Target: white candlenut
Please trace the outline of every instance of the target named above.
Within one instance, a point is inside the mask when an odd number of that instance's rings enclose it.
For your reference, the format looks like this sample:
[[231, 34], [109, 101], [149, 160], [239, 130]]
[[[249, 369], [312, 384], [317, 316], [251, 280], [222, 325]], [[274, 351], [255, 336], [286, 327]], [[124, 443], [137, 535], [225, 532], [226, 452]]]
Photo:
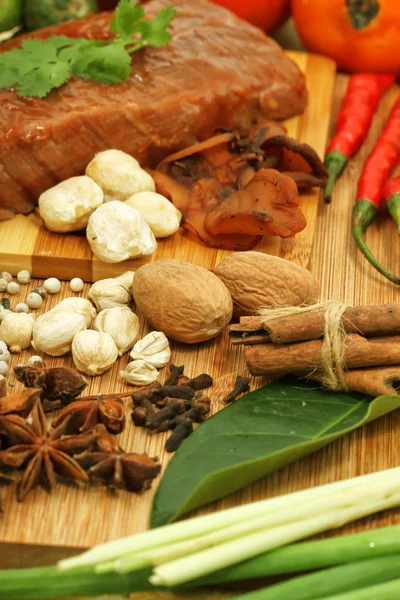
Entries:
[[22, 270], [17, 273], [17, 281], [22, 284], [26, 284], [30, 282], [31, 280], [31, 273], [27, 270]]
[[0, 339], [4, 341], [7, 345], [10, 352], [19, 353], [30, 345], [32, 338], [33, 328], [35, 324], [35, 319], [31, 314], [10, 312], [2, 321], [0, 325]]
[[107, 333], [89, 330], [79, 332], [75, 335], [72, 344], [72, 355], [75, 366], [81, 371], [88, 375], [94, 376], [101, 374], [110, 368], [114, 364], [118, 357], [118, 349], [112, 337]]
[[117, 277], [99, 280], [94, 283], [89, 290], [88, 297], [95, 305], [98, 311], [119, 306], [125, 306], [129, 305], [132, 299], [131, 292], [131, 288], [134, 276], [134, 272], [128, 271]]
[[158, 376], [158, 372], [155, 367], [144, 360], [134, 360], [126, 365], [125, 369], [120, 371], [120, 375], [126, 382], [136, 386], [145, 386], [149, 385], [155, 381]]
[[160, 194], [153, 192], [141, 192], [130, 197], [125, 203], [138, 211], [149, 226], [156, 238], [161, 238], [169, 236], [176, 232], [179, 228], [182, 216], [179, 210], [166, 198]]
[[91, 215], [86, 232], [88, 241], [95, 256], [102, 261], [109, 263], [115, 263], [145, 255], [150, 255], [154, 253], [157, 247], [157, 242], [152, 232], [138, 211], [121, 202], [113, 201], [102, 205]]
[[104, 198], [102, 190], [90, 177], [84, 176], [77, 176], [65, 180], [41, 194], [38, 202], [40, 215], [44, 222], [46, 227], [51, 231], [64, 233], [66, 232], [77, 231], [85, 228], [89, 218], [95, 209], [103, 203]]
[[29, 308], [36, 309], [40, 307], [43, 301], [42, 297], [37, 293], [33, 292], [28, 295], [26, 299], [26, 303]]
[[96, 309], [88, 299], [79, 297], [68, 297], [57, 303], [49, 312], [44, 314], [54, 313], [60, 311], [70, 312], [74, 312], [81, 315], [85, 318], [86, 326], [89, 327], [92, 321], [96, 316]]
[[114, 200], [124, 201], [134, 194], [144, 191], [155, 191], [155, 185], [154, 181], [150, 175], [140, 167], [138, 161], [128, 154], [120, 150], [110, 149], [97, 154], [89, 164], [86, 169], [86, 175], [93, 179], [101, 188], [104, 193], [104, 201], [107, 202]]
[[139, 320], [136, 314], [128, 307], [115, 307], [103, 310], [98, 314], [94, 322], [94, 328], [96, 331], [108, 333], [113, 339], [118, 349], [119, 356], [121, 356], [126, 352], [131, 349], [138, 336], [139, 328]]
[[58, 293], [61, 289], [61, 283], [57, 278], [53, 277], [52, 277], [45, 280], [43, 286], [45, 291], [50, 294], [54, 294]]
[[84, 285], [83, 280], [77, 277], [71, 280], [69, 286], [72, 291], [77, 293], [83, 290]]
[[35, 349], [52, 356], [60, 356], [68, 353], [71, 349], [72, 341], [76, 333], [87, 329], [87, 325], [85, 316], [74, 311], [60, 310], [53, 310], [52, 310], [38, 317], [33, 329], [33, 337], [32, 344]]
[[171, 353], [169, 342], [165, 334], [161, 332], [153, 331], [140, 340], [135, 344], [131, 353], [130, 356], [133, 360], [142, 359], [157, 368], [162, 368], [170, 361]]
[[0, 340], [0, 362], [9, 362], [10, 358], [10, 355], [7, 344], [2, 340]]

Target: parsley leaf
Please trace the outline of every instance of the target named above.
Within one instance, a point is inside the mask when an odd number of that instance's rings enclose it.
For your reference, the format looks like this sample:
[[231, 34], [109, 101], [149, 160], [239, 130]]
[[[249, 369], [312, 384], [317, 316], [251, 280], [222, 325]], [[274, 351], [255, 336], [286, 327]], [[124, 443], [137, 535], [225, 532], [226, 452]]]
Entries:
[[120, 0], [109, 28], [117, 37], [104, 41], [92, 40], [62, 36], [52, 36], [44, 40], [32, 38], [23, 41], [20, 48], [0, 53], [0, 89], [14, 88], [19, 96], [30, 96], [44, 98], [51, 90], [59, 87], [68, 81], [72, 74], [82, 78], [108, 84], [117, 84], [128, 79], [131, 69], [131, 54], [146, 45], [161, 46], [168, 43], [172, 36], [167, 30], [171, 22], [176, 15], [176, 10], [171, 6], [162, 8], [152, 20], [146, 19], [144, 7], [137, 4], [137, 0]]

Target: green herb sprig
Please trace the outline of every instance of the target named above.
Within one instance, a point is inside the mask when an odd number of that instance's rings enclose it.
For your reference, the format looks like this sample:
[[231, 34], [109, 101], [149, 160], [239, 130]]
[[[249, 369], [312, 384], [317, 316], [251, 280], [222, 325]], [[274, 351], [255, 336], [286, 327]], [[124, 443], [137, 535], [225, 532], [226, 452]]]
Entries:
[[163, 7], [153, 19], [146, 19], [144, 7], [137, 4], [137, 0], [120, 0], [110, 25], [111, 30], [117, 36], [105, 41], [71, 38], [64, 36], [52, 36], [45, 40], [35, 39], [27, 39], [22, 42], [21, 47], [0, 54], [0, 89], [14, 88], [19, 96], [44, 98], [54, 89], [60, 87], [74, 75], [81, 78], [107, 84], [117, 84], [129, 78], [131, 67], [131, 54], [146, 46], [162, 46], [168, 44], [173, 37], [167, 30], [171, 22], [176, 17], [176, 10], [171, 6]]

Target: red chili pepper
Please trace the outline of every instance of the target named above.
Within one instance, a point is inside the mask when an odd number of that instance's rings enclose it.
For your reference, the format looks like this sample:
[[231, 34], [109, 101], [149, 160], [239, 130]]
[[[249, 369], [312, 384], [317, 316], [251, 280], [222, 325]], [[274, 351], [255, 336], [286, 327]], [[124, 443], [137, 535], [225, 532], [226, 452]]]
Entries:
[[400, 159], [400, 95], [396, 101], [391, 111], [382, 133], [365, 163], [364, 168], [358, 183], [357, 198], [352, 214], [353, 236], [359, 248], [366, 258], [376, 269], [393, 283], [400, 284], [400, 279], [381, 265], [373, 255], [364, 240], [364, 234], [375, 218], [381, 203], [383, 186]]
[[396, 177], [388, 180], [383, 187], [382, 192], [382, 200], [386, 205], [390, 213], [397, 225], [398, 231], [400, 234], [400, 176]]
[[332, 191], [334, 184], [345, 168], [349, 158], [359, 150], [369, 130], [375, 111], [382, 96], [395, 80], [395, 75], [378, 75], [362, 73], [354, 75], [350, 78], [345, 97], [339, 113], [336, 125], [335, 135], [328, 148], [328, 152], [325, 159], [325, 165], [330, 173], [324, 196], [326, 202], [330, 202]]

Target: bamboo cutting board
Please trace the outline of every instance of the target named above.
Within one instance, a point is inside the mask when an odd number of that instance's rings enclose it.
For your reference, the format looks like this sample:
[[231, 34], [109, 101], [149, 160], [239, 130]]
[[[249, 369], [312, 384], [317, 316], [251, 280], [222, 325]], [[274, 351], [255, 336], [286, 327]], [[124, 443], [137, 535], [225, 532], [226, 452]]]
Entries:
[[[45, 489], [35, 488], [21, 505], [15, 502], [15, 486], [0, 488], [0, 497], [3, 513], [0, 517], [0, 540], [3, 544], [3, 562], [0, 543], [0, 564], [15, 565], [19, 559], [9, 561], [10, 543], [35, 545], [58, 546], [60, 551], [68, 552], [68, 547], [84, 547], [145, 530], [159, 477], [150, 491], [137, 495], [123, 491], [111, 493], [100, 487], [82, 487], [60, 484], [49, 494]], [[137, 268], [138, 261], [116, 265], [109, 265], [93, 260], [85, 239], [78, 236], [61, 236], [50, 234], [41, 228], [35, 218], [21, 216], [0, 225], [0, 268], [15, 272], [22, 268], [31, 269], [36, 277], [57, 276], [65, 279], [80, 276], [87, 282]], [[310, 143], [322, 157], [326, 145], [335, 73], [334, 65], [329, 59], [295, 52], [293, 57], [306, 74], [311, 97], [305, 114], [287, 122], [289, 133], [304, 142]], [[193, 376], [208, 371], [214, 378], [215, 384], [210, 391], [213, 413], [224, 407], [221, 400], [232, 386], [237, 375], [245, 372], [245, 364], [242, 348], [230, 346], [226, 334], [207, 343], [191, 346], [172, 343], [172, 363], [186, 365], [187, 374]], [[309, 263], [317, 216], [318, 191], [302, 197], [302, 207], [308, 222], [307, 228], [295, 239], [285, 240], [274, 238], [264, 240], [257, 249], [271, 254], [283, 256], [305, 266]], [[208, 248], [183, 233], [161, 243], [155, 258], [176, 257], [211, 268], [228, 253]], [[127, 426], [119, 441], [121, 446], [128, 451], [143, 452], [161, 459], [164, 471], [170, 457], [164, 453], [165, 434], [152, 435], [130, 424], [131, 405], [126, 399]], [[92, 378], [84, 395], [134, 390], [131, 386], [123, 384], [118, 374], [129, 359], [126, 354], [102, 377]], [[227, 506], [257, 499], [271, 493], [270, 485], [262, 481], [217, 505]], [[38, 313], [43, 313], [64, 297], [72, 295], [65, 281], [60, 294], [48, 297]], [[44, 357], [48, 366], [59, 365], [73, 366], [70, 357], [52, 358]], [[22, 300], [36, 282], [21, 287], [21, 296], [11, 298], [13, 305]], [[13, 358], [11, 367], [17, 363], [26, 363], [33, 349]], [[39, 561], [54, 562], [57, 555], [52, 550], [48, 555], [41, 551]], [[21, 387], [10, 374], [8, 382], [12, 387], [8, 393], [17, 392]], [[148, 332], [146, 325], [142, 323], [141, 336]], [[86, 295], [90, 284], [86, 284], [82, 296]], [[159, 378], [162, 382], [166, 375], [165, 369]], [[258, 380], [252, 387], [259, 387], [262, 382]]]
[[[94, 258], [84, 234], [56, 234], [48, 231], [41, 225], [41, 221], [34, 215], [26, 216], [19, 215], [12, 220], [0, 223], [0, 265], [7, 265], [10, 272], [14, 274], [22, 269], [28, 269], [37, 277], [47, 277], [54, 276], [65, 279], [79, 277], [88, 282], [117, 275], [129, 270], [136, 270], [145, 262], [162, 258], [171, 257], [187, 260], [211, 269], [230, 252], [205, 247], [201, 241], [183, 230], [168, 239], [158, 241], [158, 250], [153, 256], [127, 261], [117, 264], [104, 263]], [[286, 122], [288, 134], [311, 145], [322, 156], [325, 149], [328, 128], [335, 71], [334, 62], [319, 56], [293, 52], [289, 54], [297, 63], [306, 76], [310, 95], [308, 107], [303, 115], [291, 119]], [[307, 221], [307, 228], [294, 239], [266, 238], [257, 246], [257, 250], [292, 260], [304, 266], [308, 265], [314, 236], [319, 194], [317, 190], [302, 196], [301, 207]]]

